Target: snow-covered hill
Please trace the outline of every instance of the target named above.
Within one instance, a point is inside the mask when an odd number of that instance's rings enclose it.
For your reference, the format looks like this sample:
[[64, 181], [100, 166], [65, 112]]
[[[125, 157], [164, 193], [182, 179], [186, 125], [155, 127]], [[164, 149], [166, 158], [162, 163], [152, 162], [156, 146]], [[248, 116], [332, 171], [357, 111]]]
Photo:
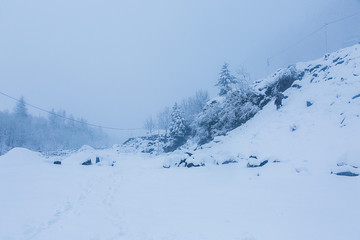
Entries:
[[[97, 150], [85, 146], [76, 152], [53, 155], [44, 155], [24, 149], [17, 148], [0, 157], [0, 239], [8, 240], [35, 239], [77, 239], [117, 239], [122, 240], [179, 239], [280, 240], [357, 239], [360, 234], [360, 210], [358, 206], [360, 199], [360, 178], [345, 176], [359, 174], [360, 156], [360, 46], [356, 45], [312, 62], [298, 64], [292, 67], [305, 74], [283, 93], [289, 97], [283, 101], [283, 107], [277, 111], [271, 101], [251, 119], [225, 136], [217, 137], [211, 142], [195, 149], [190, 147], [170, 153], [157, 155], [145, 153], [131, 152], [129, 147], [115, 146], [109, 149]], [[284, 69], [267, 79], [255, 83], [260, 94], [277, 81], [277, 76], [288, 70]], [[132, 145], [142, 147], [135, 140]]]
[[[184, 165], [190, 164], [194, 165], [219, 164], [226, 162], [238, 162], [242, 164], [259, 164], [267, 161], [269, 168], [286, 166], [290, 172], [305, 173], [309, 174], [349, 172], [359, 175], [360, 158], [360, 44], [349, 48], [341, 50], [316, 61], [301, 63], [291, 67], [302, 73], [302, 78], [294, 82], [292, 86], [283, 93], [289, 98], [283, 100], [283, 107], [277, 111], [272, 101], [269, 103], [250, 120], [245, 124], [222, 137], [218, 137], [210, 143], [202, 146], [200, 150], [194, 151], [192, 156], [164, 163], [167, 167], [178, 165], [182, 161]], [[257, 91], [262, 92], [277, 81], [277, 76], [282, 74], [286, 69], [280, 71], [267, 79], [257, 82], [256, 87]]]

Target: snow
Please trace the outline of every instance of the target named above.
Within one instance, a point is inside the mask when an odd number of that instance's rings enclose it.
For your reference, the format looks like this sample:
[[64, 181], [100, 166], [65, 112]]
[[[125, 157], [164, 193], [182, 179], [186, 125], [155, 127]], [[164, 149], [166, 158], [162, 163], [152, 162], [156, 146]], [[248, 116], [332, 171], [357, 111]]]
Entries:
[[244, 164], [214, 165], [198, 168], [162, 168], [162, 159], [148, 157], [144, 154], [117, 153], [115, 149], [103, 150], [102, 153], [113, 157], [116, 161], [114, 167], [103, 165], [82, 166], [78, 164], [72, 165], [50, 165], [47, 158], [39, 159], [38, 154], [30, 153], [25, 156], [33, 165], [3, 164], [13, 159], [23, 159], [24, 150], [16, 149], [0, 158], [1, 192], [0, 239], [342, 239], [353, 238], [359, 234], [359, 212], [357, 205], [360, 199], [358, 179], [331, 175], [296, 174], [284, 166], [271, 166], [261, 169], [247, 169]]
[[[352, 98], [360, 93], [360, 78], [357, 74], [360, 61], [360, 46], [356, 45], [315, 61], [297, 64], [296, 69], [311, 69], [320, 64], [322, 65], [311, 72], [307, 70], [302, 80], [296, 82], [302, 88], [290, 88], [284, 94], [290, 97], [283, 100], [283, 107], [277, 112], [272, 101], [246, 123], [224, 136], [217, 137], [211, 142], [196, 149], [186, 149], [156, 156], [129, 150], [117, 145], [110, 149], [98, 150], [86, 146], [75, 152], [62, 155], [47, 156], [25, 149], [17, 148], [0, 157], [0, 240], [43, 239], [113, 239], [128, 240], [188, 239], [281, 240], [356, 239], [360, 234], [360, 207], [360, 177], [337, 176], [335, 173], [347, 172], [360, 173], [360, 150], [358, 138], [360, 134], [360, 98]], [[187, 168], [174, 166], [185, 158], [188, 163], [206, 166]], [[247, 163], [258, 165], [265, 160], [269, 161], [263, 167], [250, 168]], [[93, 162], [91, 166], [84, 166], [80, 164], [89, 159]], [[52, 164], [56, 160], [61, 160], [61, 165]], [[314, 104], [307, 107], [306, 101], [310, 101]], [[96, 157], [100, 158], [100, 163], [95, 162]], [[231, 159], [230, 164], [221, 164]], [[321, 71], [326, 65], [328, 70]]]
[[[360, 136], [360, 98], [352, 98], [360, 93], [360, 76], [353, 76], [354, 68], [360, 61], [360, 45], [355, 46], [335, 53], [326, 58], [307, 63], [299, 63], [295, 68], [305, 71], [319, 65], [321, 66], [311, 72], [307, 72], [301, 81], [297, 80], [294, 84], [300, 84], [301, 88], [289, 88], [284, 94], [290, 97], [283, 100], [283, 107], [277, 112], [272, 102], [267, 105], [252, 119], [243, 125], [229, 133], [227, 136], [219, 137], [212, 142], [203, 146], [203, 150], [196, 151], [189, 161], [201, 162], [205, 164], [212, 163], [221, 163], [224, 153], [247, 160], [251, 155], [256, 156], [260, 160], [274, 159], [281, 162], [290, 162], [296, 169], [298, 165], [315, 173], [328, 173], [341, 162], [360, 167], [360, 150], [358, 136]], [[204, 161], [204, 155], [213, 156]], [[313, 102], [312, 106], [307, 106], [307, 101]], [[327, 71], [320, 70], [327, 66]], [[271, 81], [265, 79], [266, 84]]]

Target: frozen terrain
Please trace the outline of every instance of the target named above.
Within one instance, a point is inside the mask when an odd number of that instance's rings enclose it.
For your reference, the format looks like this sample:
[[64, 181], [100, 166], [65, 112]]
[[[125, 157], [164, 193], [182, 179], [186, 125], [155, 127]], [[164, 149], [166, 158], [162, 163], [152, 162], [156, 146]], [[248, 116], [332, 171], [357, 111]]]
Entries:
[[281, 167], [273, 166], [264, 169], [258, 177], [258, 171], [246, 168], [243, 164], [237, 164], [217, 166], [213, 165], [200, 168], [176, 168], [164, 169], [160, 160], [140, 155], [118, 154], [115, 149], [97, 152], [99, 156], [117, 161], [113, 168], [109, 164], [86, 166], [80, 166], [78, 159], [84, 154], [93, 155], [89, 150], [63, 160], [62, 165], [54, 165], [47, 159], [25, 149], [15, 149], [1, 158], [0, 167], [1, 183], [0, 214], [0, 239], [168, 239], [355, 239], [360, 233], [359, 226], [359, 179], [332, 175], [328, 172], [318, 173], [307, 172], [298, 174], [291, 170], [291, 163]]
[[[173, 239], [182, 240], [186, 239], [283, 240], [320, 240], [357, 239], [360, 235], [360, 177], [354, 175], [360, 174], [360, 46], [356, 45], [315, 61], [297, 64], [295, 68], [304, 70], [305, 75], [283, 94], [289, 97], [283, 101], [283, 107], [277, 112], [272, 101], [245, 124], [224, 136], [220, 137], [196, 150], [192, 148], [156, 156], [148, 154], [132, 152], [119, 146], [104, 150], [96, 150], [85, 146], [76, 152], [58, 156], [47, 156], [25, 149], [17, 148], [0, 157], [0, 240], [43, 239], [93, 239], [148, 240]], [[269, 78], [257, 83], [259, 91], [273, 80]], [[90, 158], [93, 165], [87, 166], [80, 165]], [[55, 165], [53, 161], [61, 161], [61, 165]], [[199, 165], [204, 167], [188, 167]], [[96, 163], [97, 156], [100, 162]]]

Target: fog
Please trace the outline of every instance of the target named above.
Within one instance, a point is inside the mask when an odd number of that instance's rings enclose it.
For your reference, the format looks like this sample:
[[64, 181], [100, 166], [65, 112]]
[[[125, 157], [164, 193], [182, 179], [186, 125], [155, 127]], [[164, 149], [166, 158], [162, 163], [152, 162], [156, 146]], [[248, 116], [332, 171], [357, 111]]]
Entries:
[[[321, 57], [326, 53], [348, 46], [360, 41], [360, 14], [354, 15], [360, 11], [360, 0], [319, 0], [269, 1], [265, 0], [243, 1], [232, 0], [226, 1], [201, 0], [197, 1], [184, 0], [178, 1], [157, 0], [153, 1], [135, 0], [128, 1], [106, 0], [79, 0], [75, 1], [61, 0], [6, 1], [2, 0], [0, 4], [0, 91], [17, 98], [23, 96], [27, 102], [45, 109], [63, 109], [75, 116], [86, 118], [90, 123], [119, 128], [142, 128], [147, 117], [153, 115], [177, 101], [194, 94], [197, 89], [207, 89], [212, 97], [218, 93], [214, 85], [223, 62], [228, 62], [232, 71], [245, 67], [253, 80], [265, 77], [276, 69], [300, 61], [310, 60]], [[0, 110], [12, 109], [16, 102], [12, 100], [0, 95]], [[324, 28], [305, 39], [304, 38], [325, 24], [352, 15], [353, 16], [327, 26], [327, 40]], [[29, 109], [35, 116], [44, 114], [35, 109]]]

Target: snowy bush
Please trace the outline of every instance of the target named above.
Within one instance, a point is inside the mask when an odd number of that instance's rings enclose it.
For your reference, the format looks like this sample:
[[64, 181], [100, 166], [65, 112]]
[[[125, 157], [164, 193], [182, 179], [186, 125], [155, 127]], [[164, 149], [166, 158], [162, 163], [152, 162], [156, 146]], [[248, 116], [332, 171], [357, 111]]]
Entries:
[[240, 90], [234, 90], [222, 97], [218, 97], [207, 104], [203, 111], [199, 114], [192, 126], [195, 139], [199, 144], [203, 144], [209, 142], [216, 136], [223, 135], [244, 123], [255, 115], [259, 110], [258, 104], [260, 99], [257, 95], [251, 92], [243, 92]]

